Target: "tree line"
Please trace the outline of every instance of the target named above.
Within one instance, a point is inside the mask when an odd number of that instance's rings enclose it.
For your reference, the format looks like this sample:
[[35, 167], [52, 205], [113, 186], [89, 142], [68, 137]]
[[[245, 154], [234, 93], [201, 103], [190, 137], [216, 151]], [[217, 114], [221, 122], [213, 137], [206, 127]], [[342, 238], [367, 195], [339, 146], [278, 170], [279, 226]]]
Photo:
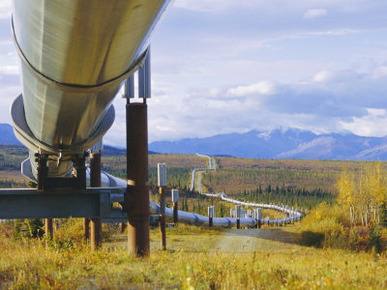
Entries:
[[282, 204], [297, 208], [311, 209], [312, 208], [323, 202], [326, 202], [330, 204], [334, 201], [336, 195], [330, 192], [318, 188], [314, 189], [310, 189], [281, 186], [282, 187], [269, 185], [263, 188], [260, 184], [257, 189], [253, 190], [247, 191], [246, 190], [239, 194], [234, 194], [228, 195], [238, 199], [242, 199], [250, 202], [270, 204], [272, 203], [277, 204]]
[[357, 170], [344, 169], [338, 180], [337, 185], [339, 192], [338, 197], [338, 201], [346, 211], [352, 225], [357, 225], [359, 224], [367, 226], [386, 222], [387, 202], [387, 169], [385, 165], [380, 162], [366, 162]]

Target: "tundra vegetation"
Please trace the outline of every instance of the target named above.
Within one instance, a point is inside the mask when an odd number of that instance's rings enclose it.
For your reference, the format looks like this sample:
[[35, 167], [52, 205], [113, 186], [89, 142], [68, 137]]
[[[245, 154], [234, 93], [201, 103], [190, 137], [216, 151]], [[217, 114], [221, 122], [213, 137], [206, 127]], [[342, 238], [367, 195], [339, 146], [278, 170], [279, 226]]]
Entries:
[[[88, 243], [83, 240], [82, 219], [59, 219], [52, 242], [44, 238], [41, 220], [7, 221], [0, 222], [0, 288], [182, 288], [186, 289], [203, 288], [282, 288], [299, 289], [322, 288], [365, 288], [382, 289], [387, 287], [386, 175], [385, 163], [334, 161], [288, 160], [264, 160], [225, 158], [217, 158], [217, 171], [204, 173], [203, 180], [204, 190], [211, 192], [224, 192], [230, 196], [250, 201], [264, 201], [266, 197], [299, 208], [308, 208], [308, 213], [301, 223], [276, 228], [264, 226], [263, 230], [267, 235], [250, 235], [261, 230], [243, 230], [229, 232], [229, 229], [201, 227], [181, 224], [167, 228], [167, 251], [160, 250], [160, 237], [158, 228], [151, 229], [151, 256], [144, 259], [128, 257], [126, 247], [126, 234], [120, 232], [118, 225], [103, 224], [103, 247], [95, 252], [90, 252]], [[206, 159], [194, 156], [150, 154], [150, 188], [151, 198], [158, 201], [154, 167], [160, 161], [168, 164], [168, 186], [167, 205], [170, 204], [170, 188], [180, 189], [180, 209], [206, 214], [207, 205], [216, 204], [217, 216], [228, 215], [231, 206], [216, 199], [206, 198], [195, 192], [188, 192], [191, 169], [206, 166]], [[18, 172], [18, 165], [27, 153], [18, 148], [0, 147], [0, 186], [24, 187], [28, 185]], [[112, 151], [102, 159], [104, 169], [120, 176], [125, 177], [125, 157]], [[265, 211], [262, 215], [274, 218], [280, 213]], [[226, 239], [232, 237], [236, 246], [228, 246]]]

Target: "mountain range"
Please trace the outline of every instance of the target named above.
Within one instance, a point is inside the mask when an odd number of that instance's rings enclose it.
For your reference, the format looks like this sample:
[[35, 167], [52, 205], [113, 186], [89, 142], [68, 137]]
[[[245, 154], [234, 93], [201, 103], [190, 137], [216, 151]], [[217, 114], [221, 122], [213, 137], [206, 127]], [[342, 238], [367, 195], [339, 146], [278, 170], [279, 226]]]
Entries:
[[[229, 156], [245, 158], [282, 159], [325, 159], [348, 160], [376, 160], [387, 161], [387, 137], [365, 137], [352, 134], [340, 134], [334, 133], [317, 135], [313, 132], [295, 129], [282, 130], [278, 129], [271, 131], [259, 131], [255, 130], [245, 133], [237, 133], [217, 135], [205, 138], [187, 138], [176, 141], [159, 141], [150, 143], [149, 148], [150, 152], [164, 153], [189, 154], [194, 154], [198, 153], [219, 156]], [[21, 143], [15, 138], [12, 127], [8, 124], [0, 124], [0, 144], [21, 145]], [[108, 146], [104, 146], [105, 155], [116, 154], [125, 155], [125, 150]]]
[[206, 138], [189, 138], [171, 142], [167, 141], [162, 141], [154, 142], [149, 145], [149, 149], [155, 152], [165, 153], [193, 154], [198, 153], [210, 155], [231, 156], [245, 158], [284, 159], [325, 159], [348, 160], [387, 160], [387, 137], [364, 137], [351, 134], [340, 134], [334, 133], [318, 135], [312, 132], [295, 129], [289, 129], [285, 131], [278, 129], [269, 132], [253, 130], [247, 133], [239, 134], [237, 133], [218, 135]]
[[14, 134], [12, 126], [8, 124], [0, 124], [0, 144], [17, 145], [22, 145], [16, 138]]

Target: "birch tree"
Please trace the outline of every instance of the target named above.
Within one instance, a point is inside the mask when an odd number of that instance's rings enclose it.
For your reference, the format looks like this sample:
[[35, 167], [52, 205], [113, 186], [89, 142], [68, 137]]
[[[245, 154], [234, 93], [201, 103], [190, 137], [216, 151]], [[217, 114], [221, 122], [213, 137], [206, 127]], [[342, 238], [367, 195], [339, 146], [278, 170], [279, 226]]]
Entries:
[[381, 162], [368, 162], [362, 164], [360, 170], [356, 171], [352, 170], [343, 170], [338, 180], [337, 185], [338, 191], [339, 189], [338, 201], [347, 211], [352, 225], [356, 224], [360, 224], [368, 226], [372, 223], [380, 223], [380, 208], [387, 200], [387, 171]]

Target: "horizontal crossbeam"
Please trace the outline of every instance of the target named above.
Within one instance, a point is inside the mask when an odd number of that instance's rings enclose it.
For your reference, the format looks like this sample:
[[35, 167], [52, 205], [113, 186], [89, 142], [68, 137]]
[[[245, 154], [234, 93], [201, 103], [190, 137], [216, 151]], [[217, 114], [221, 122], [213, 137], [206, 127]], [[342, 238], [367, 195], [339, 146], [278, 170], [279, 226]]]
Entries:
[[122, 201], [126, 188], [88, 188], [85, 190], [56, 190], [39, 192], [35, 189], [26, 189], [0, 189], [0, 219], [37, 218], [65, 218], [69, 217], [106, 218], [125, 218], [126, 216], [123, 212], [112, 207], [112, 202]]

